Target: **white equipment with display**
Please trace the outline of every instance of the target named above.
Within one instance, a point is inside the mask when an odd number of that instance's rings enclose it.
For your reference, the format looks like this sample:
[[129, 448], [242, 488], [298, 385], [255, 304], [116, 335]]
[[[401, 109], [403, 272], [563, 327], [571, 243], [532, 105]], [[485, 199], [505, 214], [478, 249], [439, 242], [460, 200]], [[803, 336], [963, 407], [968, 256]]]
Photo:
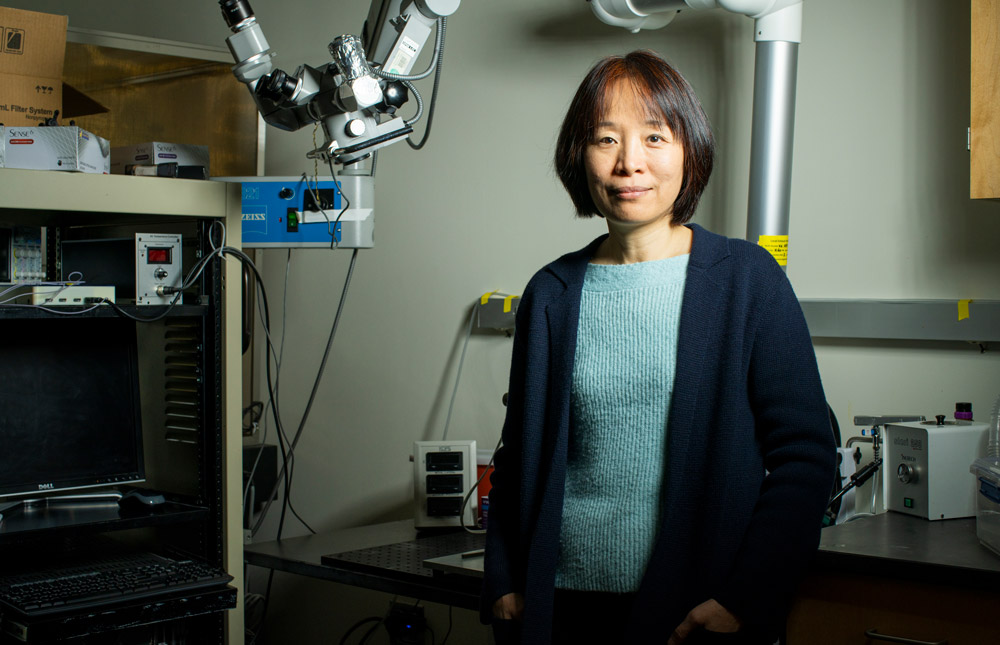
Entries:
[[176, 289], [182, 285], [182, 236], [178, 234], [135, 233], [136, 260], [135, 265], [136, 305], [169, 305], [176, 297]]
[[468, 491], [476, 484], [477, 454], [475, 440], [457, 441], [415, 441], [413, 451], [414, 475], [415, 528], [456, 527], [460, 526], [475, 527], [478, 505], [474, 495], [465, 503]]

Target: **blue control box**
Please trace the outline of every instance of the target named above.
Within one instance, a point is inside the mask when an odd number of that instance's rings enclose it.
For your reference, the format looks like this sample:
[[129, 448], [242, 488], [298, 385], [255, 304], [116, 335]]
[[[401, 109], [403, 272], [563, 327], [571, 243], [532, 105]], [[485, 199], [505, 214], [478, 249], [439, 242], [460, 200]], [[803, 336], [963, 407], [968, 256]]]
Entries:
[[372, 248], [373, 215], [370, 206], [371, 178], [367, 176], [346, 176], [335, 182], [331, 177], [307, 178], [301, 177], [243, 177], [219, 178], [223, 181], [238, 182], [242, 184], [242, 247], [248, 248]]

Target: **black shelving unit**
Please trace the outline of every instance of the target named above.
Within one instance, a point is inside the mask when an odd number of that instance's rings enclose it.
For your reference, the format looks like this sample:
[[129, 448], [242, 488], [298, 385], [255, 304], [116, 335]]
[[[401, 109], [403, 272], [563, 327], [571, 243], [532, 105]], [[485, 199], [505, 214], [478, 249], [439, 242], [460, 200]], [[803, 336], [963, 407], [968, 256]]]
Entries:
[[[86, 307], [59, 307], [59, 313], [29, 306], [0, 305], [0, 331], [6, 321], [63, 319], [68, 330], [79, 320], [120, 319], [123, 315], [157, 321], [135, 322], [139, 348], [143, 433], [147, 487], [163, 492], [168, 502], [154, 509], [123, 509], [113, 502], [39, 502], [5, 513], [0, 528], [0, 575], [5, 564], [37, 561], [42, 568], [49, 554], [99, 544], [101, 549], [138, 547], [176, 550], [225, 569], [235, 578], [229, 590], [183, 595], [147, 602], [117, 602], [106, 611], [42, 621], [31, 628], [28, 642], [117, 643], [122, 642], [242, 643], [242, 538], [228, 527], [239, 527], [241, 472], [231, 466], [240, 459], [239, 402], [229, 401], [225, 393], [240, 379], [239, 338], [228, 339], [226, 310], [239, 312], [224, 284], [240, 285], [227, 262], [210, 261], [196, 285], [175, 307], [118, 304], [121, 313], [106, 304], [85, 312]], [[213, 249], [210, 237], [220, 220], [228, 227], [227, 246], [239, 239], [239, 188], [221, 183], [0, 169], [0, 225], [35, 226], [46, 228], [47, 269], [51, 274], [58, 266], [59, 240], [104, 234], [108, 230], [143, 232], [153, 226], [157, 232], [174, 229], [184, 234], [184, 272]], [[9, 629], [0, 634], [0, 642], [22, 642]]]

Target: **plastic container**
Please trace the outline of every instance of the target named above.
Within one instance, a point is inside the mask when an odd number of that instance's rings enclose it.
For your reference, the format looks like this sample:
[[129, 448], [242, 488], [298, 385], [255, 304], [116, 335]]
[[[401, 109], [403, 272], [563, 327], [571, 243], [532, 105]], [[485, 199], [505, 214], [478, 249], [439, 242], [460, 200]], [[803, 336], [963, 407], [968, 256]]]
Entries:
[[977, 520], [976, 529], [978, 538], [983, 545], [1000, 555], [1000, 458], [986, 457], [975, 460], [969, 469], [976, 477], [978, 481], [977, 508]]

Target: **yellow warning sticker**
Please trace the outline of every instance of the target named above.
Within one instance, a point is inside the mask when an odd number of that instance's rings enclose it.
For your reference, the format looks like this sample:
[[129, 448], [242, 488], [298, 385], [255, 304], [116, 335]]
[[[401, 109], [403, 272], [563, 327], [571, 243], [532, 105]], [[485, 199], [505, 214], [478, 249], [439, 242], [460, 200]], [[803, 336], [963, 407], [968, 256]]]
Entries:
[[788, 239], [788, 235], [760, 235], [758, 239], [758, 245], [764, 247], [775, 259], [780, 266], [787, 266]]
[[966, 319], [970, 317], [969, 306], [972, 301], [971, 299], [967, 299], [963, 300], [958, 300], [958, 320], [960, 321]]

